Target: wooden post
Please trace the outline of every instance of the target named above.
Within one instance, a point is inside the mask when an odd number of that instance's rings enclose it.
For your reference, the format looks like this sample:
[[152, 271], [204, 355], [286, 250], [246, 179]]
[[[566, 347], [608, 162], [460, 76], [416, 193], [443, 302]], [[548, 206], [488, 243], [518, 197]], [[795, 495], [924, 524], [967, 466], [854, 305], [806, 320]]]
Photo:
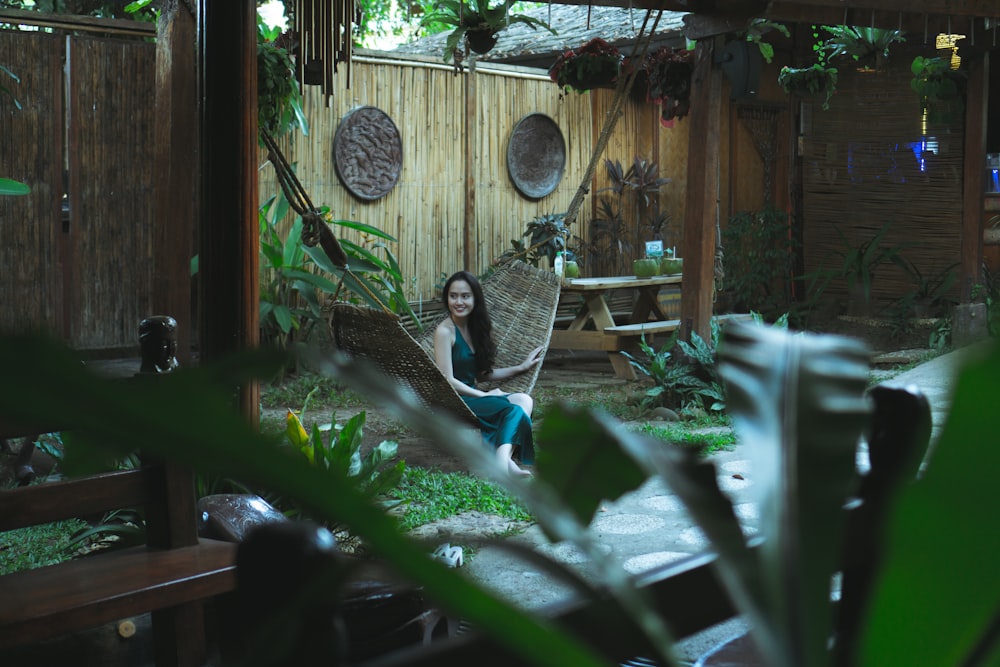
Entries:
[[692, 331], [707, 340], [710, 334], [710, 323], [712, 312], [717, 218], [722, 88], [721, 70], [712, 66], [714, 48], [711, 40], [699, 40], [695, 53], [695, 65], [692, 79], [691, 112], [688, 117], [690, 137], [689, 141], [688, 170], [683, 243], [684, 281], [681, 293], [681, 330], [683, 338], [690, 340]]
[[983, 261], [983, 245], [984, 175], [986, 151], [990, 54], [986, 52], [980, 57], [970, 58], [966, 103], [963, 191], [963, 211], [961, 241], [960, 303], [972, 303], [974, 287], [981, 282], [980, 274]]
[[169, 315], [177, 319], [177, 358], [182, 367], [190, 366], [192, 321], [190, 262], [192, 257], [197, 176], [197, 69], [195, 65], [196, 19], [185, 2], [170, 0], [161, 9], [156, 47], [156, 109], [154, 175], [155, 191], [152, 238], [153, 283], [150, 315]]
[[477, 110], [476, 59], [474, 55], [469, 59], [465, 81], [465, 102], [466, 112], [464, 134], [465, 164], [465, 205], [463, 231], [463, 269], [476, 273], [479, 269], [474, 264], [476, 212], [475, 197], [476, 192], [477, 138]]
[[[259, 258], [257, 146], [256, 3], [251, 0], [225, 3], [200, 0], [199, 13], [198, 58], [201, 78], [201, 200], [199, 264], [201, 357], [205, 361], [216, 360], [234, 351], [258, 345], [259, 340], [258, 305], [259, 299], [258, 270]], [[255, 425], [259, 419], [259, 387], [255, 383], [240, 388], [241, 410]]]

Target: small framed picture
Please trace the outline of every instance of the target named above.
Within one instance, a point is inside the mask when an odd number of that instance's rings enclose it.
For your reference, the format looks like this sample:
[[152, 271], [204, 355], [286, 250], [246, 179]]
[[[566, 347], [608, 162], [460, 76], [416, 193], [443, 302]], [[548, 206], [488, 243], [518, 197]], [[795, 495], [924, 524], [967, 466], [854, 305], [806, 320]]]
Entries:
[[645, 244], [646, 256], [652, 258], [658, 258], [663, 256], [663, 244], [662, 240], [656, 240], [654, 241], [647, 241]]

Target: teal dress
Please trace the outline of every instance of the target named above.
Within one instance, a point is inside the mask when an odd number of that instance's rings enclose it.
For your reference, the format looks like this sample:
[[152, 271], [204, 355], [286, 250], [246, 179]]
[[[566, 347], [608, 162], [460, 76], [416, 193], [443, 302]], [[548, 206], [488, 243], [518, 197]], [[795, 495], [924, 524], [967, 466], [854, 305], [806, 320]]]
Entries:
[[[534, 461], [533, 439], [530, 418], [521, 407], [512, 403], [504, 396], [488, 396], [480, 397], [460, 396], [477, 417], [484, 441], [490, 447], [494, 449], [505, 443], [511, 443], [522, 464], [531, 465]], [[452, 349], [453, 374], [455, 378], [471, 387], [475, 387], [476, 367], [474, 354], [460, 333], [456, 332], [456, 341]]]

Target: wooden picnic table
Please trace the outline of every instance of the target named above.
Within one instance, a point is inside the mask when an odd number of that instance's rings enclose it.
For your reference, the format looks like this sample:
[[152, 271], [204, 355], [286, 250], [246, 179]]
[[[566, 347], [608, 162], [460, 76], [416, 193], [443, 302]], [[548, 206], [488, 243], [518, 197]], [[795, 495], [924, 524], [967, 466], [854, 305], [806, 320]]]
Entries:
[[[578, 294], [583, 297], [583, 306], [566, 329], [553, 329], [550, 345], [552, 349], [605, 350], [617, 376], [629, 380], [637, 379], [635, 370], [619, 352], [634, 346], [638, 338], [643, 335], [649, 338], [658, 333], [671, 332], [679, 328], [680, 320], [668, 318], [658, 299], [660, 288], [669, 285], [681, 285], [682, 274], [675, 274], [639, 278], [632, 276], [581, 278], [562, 280], [561, 294]], [[616, 324], [608, 303], [607, 294], [613, 290], [631, 290], [636, 293], [627, 324]], [[593, 322], [593, 329], [587, 326]]]

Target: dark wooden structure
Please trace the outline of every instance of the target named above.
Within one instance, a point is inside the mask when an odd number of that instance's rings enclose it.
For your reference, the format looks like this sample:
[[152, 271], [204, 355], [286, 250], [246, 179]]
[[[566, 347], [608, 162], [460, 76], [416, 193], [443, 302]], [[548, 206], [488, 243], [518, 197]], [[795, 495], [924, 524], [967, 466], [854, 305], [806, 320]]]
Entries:
[[[195, 666], [205, 664], [207, 653], [204, 601], [236, 589], [236, 543], [198, 538], [193, 473], [173, 463], [151, 463], [138, 468], [0, 491], [0, 532], [72, 518], [91, 517], [122, 508], [143, 508], [146, 524], [146, 544], [0, 576], [0, 649], [21, 646], [152, 611], [154, 653], [157, 666]], [[2, 424], [1, 438], [24, 434]]]

